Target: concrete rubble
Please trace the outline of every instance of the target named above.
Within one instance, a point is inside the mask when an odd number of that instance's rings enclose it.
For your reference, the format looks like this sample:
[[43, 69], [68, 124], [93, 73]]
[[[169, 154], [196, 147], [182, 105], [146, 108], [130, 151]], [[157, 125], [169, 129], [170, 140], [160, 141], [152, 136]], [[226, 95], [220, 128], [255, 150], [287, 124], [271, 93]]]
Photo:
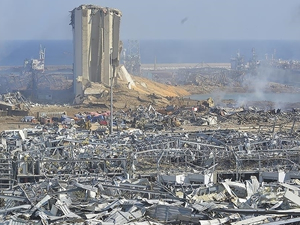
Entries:
[[[114, 112], [115, 133], [109, 135], [104, 128], [108, 123], [102, 123], [109, 118], [109, 112], [81, 113], [74, 115], [74, 123], [64, 123], [60, 120], [31, 128], [3, 131], [1, 135], [0, 156], [0, 224], [163, 224], [286, 224], [300, 222], [300, 176], [299, 172], [300, 156], [299, 152], [300, 144], [298, 129], [299, 113], [297, 109], [288, 111], [276, 110], [266, 111], [255, 108], [244, 109], [224, 108], [206, 108], [202, 105], [190, 108], [178, 108], [174, 106], [168, 106], [164, 109], [156, 109], [151, 106], [141, 106], [134, 110]], [[83, 119], [88, 126], [80, 126], [79, 118]], [[187, 125], [198, 128], [194, 130], [186, 129]], [[62, 113], [61, 118], [72, 118]], [[51, 120], [59, 115], [52, 114]]]

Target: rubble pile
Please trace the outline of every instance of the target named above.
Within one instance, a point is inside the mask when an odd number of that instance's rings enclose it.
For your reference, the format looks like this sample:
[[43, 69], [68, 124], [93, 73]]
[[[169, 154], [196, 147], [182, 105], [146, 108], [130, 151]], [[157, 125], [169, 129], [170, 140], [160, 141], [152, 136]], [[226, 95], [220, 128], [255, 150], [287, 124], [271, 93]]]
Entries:
[[[299, 179], [290, 183], [270, 184], [260, 184], [253, 176], [246, 184], [239, 182], [233, 182], [229, 180], [220, 183], [207, 186], [194, 185], [182, 186], [172, 184], [162, 186], [159, 182], [150, 182], [146, 179], [125, 179], [118, 177], [113, 179], [81, 177], [72, 177], [68, 179], [50, 178], [34, 184], [18, 184], [12, 190], [4, 190], [0, 198], [4, 199], [0, 213], [5, 221], [0, 224], [27, 223], [25, 222], [48, 224], [148, 224], [233, 224], [266, 224], [278, 221], [282, 224], [294, 222], [299, 222], [299, 202], [296, 195], [299, 190]], [[180, 195], [184, 190], [184, 197]]]
[[[39, 125], [34, 128], [2, 131], [1, 135], [0, 156], [0, 190], [0, 224], [29, 223], [52, 224], [175, 224], [252, 224], [275, 223], [286, 224], [300, 221], [299, 175], [300, 156], [299, 152], [300, 144], [298, 129], [299, 113], [296, 109], [288, 111], [275, 110], [265, 111], [254, 109], [231, 109], [194, 107], [190, 108], [179, 108], [170, 105], [163, 110], [156, 110], [152, 107], [139, 106], [137, 110], [119, 111], [114, 114], [115, 132], [108, 135], [99, 128], [95, 129], [87, 129], [75, 123], [53, 126], [49, 124]], [[105, 116], [95, 113], [77, 115], [77, 117], [90, 118], [91, 123], [101, 123]], [[241, 130], [238, 119], [249, 127]], [[198, 128], [195, 132], [186, 129], [187, 125]], [[261, 118], [257, 127], [255, 118]], [[231, 129], [224, 127], [231, 123]]]
[[1, 116], [14, 115], [27, 115], [29, 110], [30, 110], [30, 102], [19, 92], [14, 92], [12, 93], [1, 94], [0, 97], [0, 114]]

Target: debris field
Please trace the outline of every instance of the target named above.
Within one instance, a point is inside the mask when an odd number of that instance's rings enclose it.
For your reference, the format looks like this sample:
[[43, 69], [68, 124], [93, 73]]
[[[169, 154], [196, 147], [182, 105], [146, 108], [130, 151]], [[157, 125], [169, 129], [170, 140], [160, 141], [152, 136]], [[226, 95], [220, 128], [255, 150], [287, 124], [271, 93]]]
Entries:
[[[184, 107], [168, 106], [163, 109], [155, 109], [152, 105], [140, 106], [133, 110], [114, 112], [114, 132], [110, 134], [103, 121], [110, 118], [86, 112], [67, 117], [63, 112], [57, 114], [41, 113], [41, 117], [49, 117], [50, 121], [35, 125], [30, 128], [2, 131], [0, 150], [0, 192], [0, 224], [164, 224], [288, 224], [300, 221], [299, 129], [299, 109], [283, 110], [278, 109], [266, 111], [255, 107], [241, 108], [223, 108], [214, 106], [211, 98], [192, 107]], [[89, 124], [92, 126], [82, 126], [79, 117]], [[60, 120], [53, 120], [60, 114]], [[64, 122], [66, 118], [70, 119], [68, 123]]]

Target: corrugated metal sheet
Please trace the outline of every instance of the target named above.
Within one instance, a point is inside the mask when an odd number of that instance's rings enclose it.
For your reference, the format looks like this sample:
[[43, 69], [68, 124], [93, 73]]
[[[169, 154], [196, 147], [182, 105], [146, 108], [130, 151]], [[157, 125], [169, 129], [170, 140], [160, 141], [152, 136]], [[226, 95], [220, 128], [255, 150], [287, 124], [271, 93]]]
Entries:
[[202, 202], [204, 203], [194, 204], [192, 206], [193, 208], [200, 212], [201, 212], [214, 206], [215, 206], [215, 203], [211, 202], [212, 203], [208, 203]]
[[61, 202], [62, 201], [57, 200], [56, 204], [54, 205], [58, 208], [64, 213], [64, 215], [70, 218], [81, 218], [81, 217], [70, 211], [70, 210], [66, 204]]
[[24, 205], [22, 205], [9, 208], [5, 209], [1, 209], [0, 212], [2, 214], [7, 213], [13, 211], [18, 211], [24, 209], [30, 209], [32, 206], [28, 204]]
[[192, 209], [190, 208], [179, 207], [173, 206], [158, 205], [153, 207], [152, 207], [147, 210], [146, 215], [150, 216], [152, 218], [156, 219], [160, 221], [164, 221], [166, 222], [176, 220], [179, 214], [180, 215], [191, 216]]
[[49, 219], [47, 215], [43, 212], [39, 211], [38, 214], [38, 215], [41, 219], [42, 224], [44, 225], [48, 225], [48, 219]]
[[128, 212], [118, 211], [108, 217], [105, 221], [105, 222], [117, 224], [124, 224], [129, 222], [133, 220], [139, 219], [140, 218], [144, 215], [145, 211], [146, 210], [141, 210], [139, 209], [133, 212]]
[[147, 221], [143, 221], [145, 222], [132, 222], [124, 224], [125, 225], [164, 225], [162, 223]]
[[11, 219], [8, 224], [9, 225], [24, 225], [29, 223], [27, 221], [23, 221], [13, 220]]
[[86, 185], [78, 183], [79, 182], [74, 182], [73, 185], [80, 188], [91, 191], [97, 192], [99, 190], [97, 188], [90, 185]]
[[118, 206], [123, 205], [124, 201], [125, 200], [117, 200], [113, 202], [104, 208], [103, 209], [104, 211], [110, 209], [112, 209]]
[[276, 225], [289, 224], [296, 223], [300, 222], [300, 217], [296, 218], [294, 218], [290, 219], [277, 221], [275, 222], [266, 223], [264, 224], [272, 225]]
[[217, 219], [207, 220], [201, 220], [199, 221], [201, 225], [216, 225], [227, 224], [227, 222], [229, 222], [233, 219], [235, 220], [240, 218], [238, 214], [233, 214], [227, 217]]

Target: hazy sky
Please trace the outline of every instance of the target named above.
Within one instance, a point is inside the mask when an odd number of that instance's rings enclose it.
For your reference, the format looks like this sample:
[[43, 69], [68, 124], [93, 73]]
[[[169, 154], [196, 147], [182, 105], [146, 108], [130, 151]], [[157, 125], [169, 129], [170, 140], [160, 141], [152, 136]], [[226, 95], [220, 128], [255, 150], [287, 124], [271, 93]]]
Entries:
[[1, 0], [0, 17], [0, 40], [15, 39], [72, 39], [72, 33], [70, 23], [70, 11], [74, 8], [82, 4], [93, 4], [108, 7], [116, 8], [122, 11], [121, 36], [122, 39], [232, 39], [289, 39], [300, 40], [300, 0], [254, 0], [153, 0], [149, 1], [143, 0], [91, 0], [87, 1], [83, 0]]

